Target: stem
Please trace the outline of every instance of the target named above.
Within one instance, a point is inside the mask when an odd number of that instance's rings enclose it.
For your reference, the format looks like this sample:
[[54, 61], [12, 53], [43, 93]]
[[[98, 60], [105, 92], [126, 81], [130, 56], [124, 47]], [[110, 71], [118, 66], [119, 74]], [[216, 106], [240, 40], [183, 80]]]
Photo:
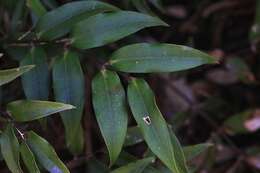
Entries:
[[91, 126], [92, 120], [91, 116], [93, 115], [91, 107], [91, 81], [89, 76], [87, 75], [89, 74], [85, 74], [85, 81], [86, 85], [85, 90], [85, 114], [84, 118], [85, 134], [85, 151], [86, 159], [90, 158], [93, 155], [92, 150], [92, 143]]

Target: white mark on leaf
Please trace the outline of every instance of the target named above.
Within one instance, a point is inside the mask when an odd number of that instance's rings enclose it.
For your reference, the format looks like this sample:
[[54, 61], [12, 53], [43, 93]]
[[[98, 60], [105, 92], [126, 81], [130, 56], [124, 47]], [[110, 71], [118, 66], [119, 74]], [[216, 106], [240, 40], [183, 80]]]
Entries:
[[148, 125], [152, 124], [151, 123], [151, 120], [149, 116], [144, 116], [146, 117], [143, 117], [144, 122]]

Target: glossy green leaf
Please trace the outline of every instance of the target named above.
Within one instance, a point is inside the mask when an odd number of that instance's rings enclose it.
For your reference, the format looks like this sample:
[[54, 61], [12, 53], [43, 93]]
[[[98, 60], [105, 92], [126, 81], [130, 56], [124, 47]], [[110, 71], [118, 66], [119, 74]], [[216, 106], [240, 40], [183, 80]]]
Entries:
[[205, 151], [210, 147], [213, 146], [212, 144], [208, 143], [201, 143], [203, 144], [199, 144], [183, 147], [183, 151], [186, 159], [188, 161], [190, 161]]
[[29, 131], [27, 135], [27, 143], [30, 148], [34, 154], [36, 158], [37, 161], [47, 170], [51, 173], [69, 173], [69, 171], [59, 158], [56, 153], [52, 146], [44, 139], [32, 131]]
[[150, 158], [147, 158], [133, 162], [126, 165], [122, 167], [118, 168], [117, 169], [112, 171], [111, 173], [142, 173], [145, 168], [151, 163], [155, 160], [154, 159], [153, 157], [148, 157]]
[[77, 2], [73, 2], [67, 3], [45, 14], [45, 15], [40, 18], [38, 23], [36, 26], [37, 35], [42, 39], [47, 40], [51, 40], [55, 39], [64, 35], [70, 31], [71, 27], [80, 21], [89, 17], [89, 16], [97, 14], [102, 12], [118, 10], [117, 8], [109, 4], [97, 1], [75, 1]]
[[27, 99], [38, 100], [48, 100], [49, 90], [49, 77], [48, 66], [45, 52], [42, 48], [38, 47], [37, 48], [33, 47], [30, 51], [29, 53], [20, 63], [21, 66], [29, 65], [33, 64], [37, 66], [36, 67], [30, 71], [26, 73], [21, 77], [24, 91], [27, 98]]
[[40, 171], [35, 160], [35, 158], [32, 152], [28, 146], [25, 142], [24, 140], [21, 144], [20, 149], [21, 155], [24, 163], [29, 173], [40, 173]]
[[106, 70], [102, 70], [99, 74], [97, 74], [92, 83], [93, 103], [94, 108], [96, 117], [103, 137], [107, 146], [109, 152], [110, 160], [110, 166], [114, 163], [118, 157], [120, 153], [125, 139], [127, 128], [128, 117], [127, 112], [125, 101], [125, 93], [123, 87], [117, 74], [114, 72]]
[[128, 11], [119, 11], [115, 12], [98, 14], [87, 19], [82, 21], [75, 25], [72, 32], [72, 45], [76, 47], [81, 49], [85, 49], [97, 47], [102, 46], [106, 44], [114, 42], [140, 30], [147, 27], [158, 26], [167, 26], [167, 24], [162, 21], [158, 18], [147, 15], [140, 13]]
[[17, 68], [10, 69], [4, 70], [0, 70], [0, 86], [12, 81], [13, 80], [20, 76], [24, 73], [30, 70], [35, 66], [33, 65], [27, 65], [29, 66], [24, 66]]
[[63, 112], [60, 114], [62, 118], [65, 127], [66, 135], [67, 146], [68, 146], [72, 153], [77, 154], [81, 152], [83, 148], [83, 141], [84, 143], [83, 134], [83, 130], [81, 125], [81, 121], [84, 105], [84, 77], [79, 60], [79, 58], [77, 54], [73, 52], [64, 52], [64, 56], [57, 58], [53, 66], [53, 85], [56, 102], [57, 101], [73, 105], [77, 108], [70, 111]]
[[40, 0], [26, 0], [27, 2], [27, 6], [39, 17], [44, 15], [47, 11], [43, 5]]
[[7, 109], [8, 111], [14, 119], [14, 120], [22, 122], [35, 120], [38, 119], [63, 111], [75, 108], [74, 106], [67, 104], [60, 103], [56, 102], [45, 101], [31, 100], [17, 100], [19, 101], [10, 102], [12, 103], [7, 104]]
[[175, 156], [174, 145], [172, 144], [171, 137], [170, 133], [169, 133], [167, 125], [156, 104], [154, 95], [152, 91], [148, 85], [144, 80], [140, 79], [135, 79], [131, 81], [128, 87], [128, 101], [130, 105], [131, 110], [137, 123], [141, 130], [145, 140], [147, 144], [154, 154], [166, 165], [173, 171], [176, 173], [186, 173], [187, 171], [180, 167], [179, 162]]
[[21, 170], [19, 158], [19, 144], [18, 140], [15, 135], [13, 127], [10, 125], [8, 125], [4, 131], [1, 136], [1, 151], [4, 159], [9, 169], [12, 173], [22, 173], [23, 171]]
[[201, 65], [206, 64], [216, 63], [216, 59], [198, 50], [185, 46], [170, 44], [161, 44], [157, 43], [153, 44], [145, 43], [137, 43], [139, 44], [134, 44], [126, 46], [118, 50], [112, 54], [110, 62], [111, 66], [116, 70], [125, 72], [136, 73], [140, 73], [163, 72], [173, 72], [193, 68]]

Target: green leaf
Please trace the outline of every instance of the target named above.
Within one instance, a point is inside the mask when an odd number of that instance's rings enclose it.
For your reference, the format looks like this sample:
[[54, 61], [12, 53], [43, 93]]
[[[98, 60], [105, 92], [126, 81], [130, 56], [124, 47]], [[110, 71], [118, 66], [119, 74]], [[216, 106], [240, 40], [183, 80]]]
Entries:
[[20, 76], [24, 73], [30, 70], [35, 66], [33, 65], [27, 65], [29, 66], [24, 66], [17, 68], [10, 69], [4, 70], [0, 70], [0, 86], [12, 81], [13, 80]]
[[188, 169], [186, 163], [186, 159], [184, 153], [184, 152], [181, 145], [179, 141], [172, 130], [169, 128], [170, 133], [171, 137], [172, 146], [173, 146], [174, 155], [176, 163], [177, 166], [180, 173], [186, 173], [184, 172], [188, 173]]
[[208, 143], [201, 143], [203, 144], [198, 144], [189, 146], [183, 147], [183, 151], [186, 159], [188, 161], [190, 161], [199, 155], [210, 147], [213, 146], [212, 144]]
[[34, 154], [36, 158], [37, 161], [47, 170], [51, 173], [69, 173], [69, 171], [59, 158], [56, 153], [52, 146], [44, 139], [32, 131], [29, 131], [27, 135], [27, 143], [30, 148]]
[[153, 16], [155, 16], [155, 15], [149, 6], [147, 2], [147, 0], [132, 0], [133, 5], [134, 5], [137, 10], [143, 13], [149, 14]]
[[143, 173], [163, 173], [161, 172], [157, 169], [151, 166], [147, 166], [144, 170]]
[[63, 57], [57, 58], [53, 66], [53, 84], [55, 97], [56, 101], [74, 105], [76, 109], [70, 111], [62, 112], [61, 115], [65, 128], [67, 145], [73, 154], [78, 154], [82, 151], [84, 142], [83, 135], [83, 130], [81, 125], [81, 121], [84, 105], [84, 77], [79, 60], [79, 58], [77, 54], [73, 52], [65, 52]]
[[85, 172], [90, 173], [109, 173], [109, 169], [103, 165], [104, 164], [100, 162], [95, 158], [91, 158], [87, 163], [87, 169], [86, 167], [87, 171]]
[[172, 144], [171, 137], [167, 125], [156, 104], [154, 95], [152, 91], [148, 85], [144, 80], [140, 79], [135, 79], [131, 81], [128, 87], [128, 101], [130, 105], [131, 110], [137, 123], [141, 130], [145, 140], [147, 144], [154, 154], [166, 165], [175, 173], [185, 173], [188, 171], [180, 167], [179, 163], [175, 156], [174, 145]]
[[77, 2], [73, 2], [65, 4], [47, 13], [39, 19], [39, 21], [37, 24], [36, 29], [38, 37], [45, 40], [52, 40], [62, 36], [69, 32], [72, 26], [77, 23], [83, 19], [85, 19], [90, 16], [93, 15], [103, 12], [110, 11], [118, 10], [117, 8], [109, 4], [97, 1], [79, 1]]
[[111, 58], [110, 63], [114, 69], [120, 71], [124, 72], [137, 73], [165, 72], [173, 72], [193, 68], [201, 65], [206, 64], [216, 63], [216, 59], [198, 50], [188, 47], [179, 45], [169, 44], [162, 44], [154, 43], [156, 44], [142, 43], [137, 43], [139, 44], [134, 44], [126, 46], [118, 50], [112, 54]]
[[27, 170], [31, 173], [40, 173], [40, 171], [35, 160], [35, 158], [32, 152], [24, 140], [21, 144], [20, 149], [21, 155], [24, 163], [27, 168]]
[[1, 136], [1, 151], [4, 159], [9, 169], [12, 173], [20, 173], [24, 172], [21, 170], [19, 159], [19, 144], [18, 140], [15, 135], [14, 130], [11, 125], [8, 125], [4, 131]]
[[10, 29], [13, 34], [17, 31], [20, 31], [18, 30], [22, 28], [21, 27], [25, 22], [26, 20], [25, 19], [26, 13], [25, 15], [26, 11], [25, 4], [25, 0], [20, 0], [15, 2], [16, 5], [12, 15], [11, 14], [12, 18], [10, 24]]
[[125, 101], [125, 93], [123, 87], [117, 74], [114, 72], [106, 70], [102, 70], [99, 74], [97, 74], [92, 83], [93, 103], [94, 108], [96, 117], [103, 137], [107, 146], [109, 152], [110, 160], [110, 166], [114, 163], [118, 157], [120, 153], [125, 139], [127, 128], [128, 117], [127, 112]]
[[131, 146], [137, 144], [141, 142], [143, 142], [143, 140], [144, 140], [139, 128], [140, 127], [135, 126], [133, 127], [131, 127], [127, 129], [127, 133], [125, 141], [124, 146]]
[[27, 2], [27, 6], [39, 17], [44, 15], [47, 11], [43, 5], [40, 0], [26, 0]]
[[227, 119], [224, 122], [224, 126], [229, 133], [234, 134], [243, 134], [250, 133], [250, 132], [245, 126], [245, 121], [249, 119], [254, 114], [254, 110], [245, 110], [247, 111], [240, 112], [231, 116]]
[[35, 120], [41, 118], [45, 117], [49, 115], [57, 113], [63, 111], [75, 108], [74, 106], [66, 104], [55, 102], [46, 101], [30, 100], [19, 100], [7, 104], [7, 109], [10, 113], [14, 119], [14, 120], [22, 122]]
[[[115, 164], [119, 166], [122, 166], [128, 164], [130, 162], [139, 161], [137, 160], [139, 159], [134, 156], [124, 151], [122, 151], [119, 157], [119, 158]], [[153, 165], [148, 165], [148, 167], [147, 165], [143, 171], [143, 173], [159, 173], [158, 170], [153, 167], [151, 166]]]
[[142, 173], [145, 168], [151, 163], [154, 162], [154, 158], [152, 157], [148, 157], [150, 158], [147, 158], [140, 160], [130, 163], [125, 166], [118, 168], [117, 169], [112, 171], [111, 173]]
[[48, 100], [49, 90], [49, 79], [48, 66], [45, 52], [42, 48], [38, 47], [37, 48], [33, 47], [29, 53], [20, 63], [21, 66], [34, 64], [36, 67], [22, 76], [22, 82], [24, 91], [27, 98], [27, 99], [38, 100]]
[[158, 18], [147, 15], [140, 13], [128, 11], [119, 11], [115, 12], [98, 14], [80, 22], [76, 24], [72, 31], [72, 45], [76, 47], [81, 49], [85, 49], [97, 47], [102, 46], [106, 44], [114, 42], [140, 30], [147, 27], [157, 26], [161, 25], [166, 27], [168, 25], [162, 21]]

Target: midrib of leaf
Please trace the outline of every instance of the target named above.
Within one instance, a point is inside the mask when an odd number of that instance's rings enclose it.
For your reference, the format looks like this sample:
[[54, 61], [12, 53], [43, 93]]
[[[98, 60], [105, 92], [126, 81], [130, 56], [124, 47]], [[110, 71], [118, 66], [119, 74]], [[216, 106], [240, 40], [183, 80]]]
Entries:
[[[110, 64], [113, 65], [113, 64], [125, 61], [125, 62], [130, 61], [128, 62], [134, 61], [134, 62], [138, 61], [153, 60], [159, 61], [163, 60], [172, 61], [176, 61], [175, 58], [174, 58], [170, 56], [166, 56], [162, 55], [164, 56], [157, 56], [159, 57], [153, 56], [142, 56], [141, 58], [139, 57], [129, 57], [129, 56], [126, 58], [115, 59], [110, 60]], [[187, 59], [185, 60], [188, 62], [192, 62], [192, 58], [194, 57], [176, 57], [181, 60]], [[201, 58], [200, 61], [202, 61]], [[197, 58], [196, 61], [198, 60]]]
[[[146, 112], [149, 113], [147, 109], [147, 104], [146, 106], [144, 99], [143, 101], [143, 96], [141, 91], [140, 90], [140, 89], [134, 80], [134, 85], [137, 89], [138, 93], [141, 97], [142, 105], [143, 103]], [[171, 157], [173, 157], [173, 161], [175, 169], [179, 172], [177, 173], [181, 173], [178, 168], [175, 161], [175, 155], [173, 151], [172, 145], [170, 143]], [[152, 132], [154, 135], [155, 136], [159, 139], [161, 140], [159, 141], [164, 141], [162, 140], [161, 139], [159, 134], [158, 136], [156, 132], [155, 134], [155, 130], [153, 126], [152, 127]], [[169, 147], [164, 145], [166, 149], [167, 148]]]

